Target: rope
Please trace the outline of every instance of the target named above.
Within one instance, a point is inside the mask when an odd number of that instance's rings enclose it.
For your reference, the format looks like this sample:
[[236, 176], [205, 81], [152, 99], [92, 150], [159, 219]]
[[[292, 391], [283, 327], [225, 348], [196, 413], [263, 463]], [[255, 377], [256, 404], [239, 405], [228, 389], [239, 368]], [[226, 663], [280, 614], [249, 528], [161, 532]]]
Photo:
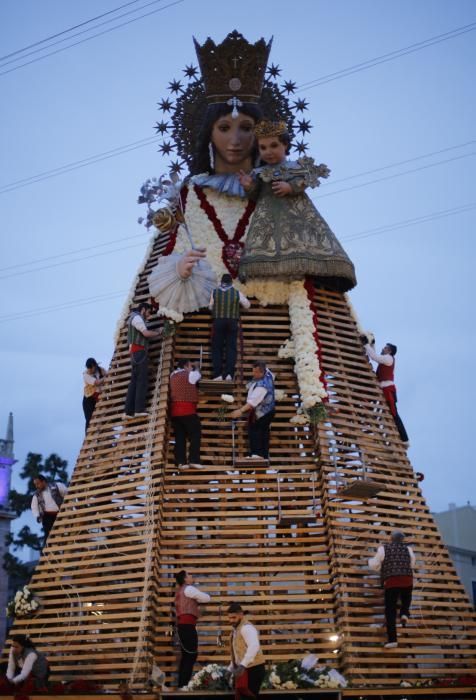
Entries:
[[166, 338], [162, 343], [157, 370], [157, 375], [144, 445], [144, 482], [147, 487], [145, 498], [144, 527], [144, 538], [147, 544], [144, 560], [144, 578], [142, 596], [142, 602], [137, 643], [130, 675], [131, 686], [138, 675], [139, 667], [143, 658], [143, 651], [148, 647], [147, 640], [148, 605], [152, 576], [152, 565], [154, 545], [155, 523], [155, 491], [151, 463], [151, 456], [153, 448], [155, 432], [154, 428], [162, 383], [162, 376], [163, 360], [165, 348], [168, 343]]

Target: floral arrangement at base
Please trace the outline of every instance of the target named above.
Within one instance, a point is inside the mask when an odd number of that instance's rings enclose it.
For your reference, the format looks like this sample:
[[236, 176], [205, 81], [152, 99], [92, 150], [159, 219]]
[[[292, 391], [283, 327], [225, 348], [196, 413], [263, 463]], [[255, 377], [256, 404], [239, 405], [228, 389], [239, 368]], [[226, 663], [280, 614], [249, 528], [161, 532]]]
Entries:
[[264, 681], [263, 688], [269, 688], [289, 690], [311, 688], [342, 688], [347, 686], [347, 680], [337, 671], [328, 667], [316, 667], [318, 660], [315, 655], [311, 654], [300, 660], [292, 660], [273, 664]]
[[27, 617], [37, 612], [40, 607], [39, 601], [35, 598], [35, 594], [26, 584], [23, 588], [17, 591], [13, 599], [7, 603], [6, 613], [8, 617], [17, 618]]
[[459, 687], [476, 686], [476, 675], [472, 674], [464, 674], [460, 676], [435, 678], [418, 679], [413, 681], [403, 680], [400, 683], [400, 687], [409, 688], [444, 687]]
[[194, 675], [188, 684], [183, 690], [187, 691], [202, 690], [229, 690], [230, 687], [227, 678], [227, 667], [216, 664], [209, 664], [194, 674]]

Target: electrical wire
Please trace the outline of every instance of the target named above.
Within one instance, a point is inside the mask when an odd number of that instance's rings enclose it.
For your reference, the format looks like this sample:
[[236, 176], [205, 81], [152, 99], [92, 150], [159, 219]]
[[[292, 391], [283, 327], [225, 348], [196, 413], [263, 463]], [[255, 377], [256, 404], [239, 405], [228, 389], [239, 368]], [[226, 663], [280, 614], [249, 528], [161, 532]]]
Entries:
[[68, 309], [80, 306], [109, 300], [120, 297], [128, 293], [128, 290], [124, 290], [117, 292], [112, 292], [87, 298], [72, 300], [68, 302], [64, 302], [60, 304], [28, 310], [24, 312], [16, 312], [2, 316], [0, 316], [0, 323], [7, 322], [13, 320], [18, 320], [53, 312], [59, 310]]
[[[135, 22], [141, 19], [162, 11], [175, 5], [180, 4], [185, 0], [175, 0], [167, 5], [156, 9], [110, 28], [84, 38], [65, 47], [60, 48], [14, 67], [0, 73], [0, 77], [4, 75], [8, 74], [28, 65], [35, 63], [48, 57], [59, 53], [97, 37], [106, 34]], [[157, 2], [161, 2], [164, 0], [154, 0], [144, 7]], [[96, 26], [101, 26], [111, 21], [109, 20]], [[77, 33], [80, 34], [90, 30], [84, 30], [83, 32]], [[7, 66], [7, 63], [2, 64]]]
[[301, 92], [368, 69], [381, 64], [440, 43], [472, 31], [476, 30], [476, 22], [474, 22], [454, 29], [448, 32], [427, 39], [391, 52], [348, 67], [330, 74], [306, 82], [297, 87], [296, 92]]
[[47, 171], [0, 186], [0, 195], [39, 182], [97, 163], [147, 146], [157, 142], [157, 136], [152, 136], [144, 139], [97, 154]]
[[52, 35], [27, 46], [0, 57], [0, 62], [1, 62], [11, 57], [35, 47], [72, 31], [104, 17], [114, 13], [125, 7], [136, 4], [142, 0], [132, 0], [109, 11], [73, 26], [67, 29]]

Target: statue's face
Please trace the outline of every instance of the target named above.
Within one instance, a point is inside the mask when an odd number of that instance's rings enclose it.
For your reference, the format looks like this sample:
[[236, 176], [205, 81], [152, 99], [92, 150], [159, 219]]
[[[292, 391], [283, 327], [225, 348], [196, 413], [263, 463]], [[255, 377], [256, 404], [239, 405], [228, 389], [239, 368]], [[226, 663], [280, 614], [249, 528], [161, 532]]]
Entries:
[[253, 129], [255, 122], [253, 118], [241, 113], [235, 118], [228, 114], [221, 117], [215, 122], [212, 128], [211, 140], [215, 148], [215, 173], [235, 173], [242, 169], [248, 171], [251, 167], [251, 155], [255, 141]]

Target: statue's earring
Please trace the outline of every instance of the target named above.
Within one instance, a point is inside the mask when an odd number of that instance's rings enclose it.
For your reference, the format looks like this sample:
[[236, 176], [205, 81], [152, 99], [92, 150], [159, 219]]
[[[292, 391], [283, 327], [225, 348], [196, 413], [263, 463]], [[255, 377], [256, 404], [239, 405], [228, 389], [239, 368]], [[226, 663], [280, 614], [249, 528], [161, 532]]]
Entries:
[[215, 161], [214, 148], [212, 142], [209, 142], [208, 151], [209, 149], [209, 155], [210, 169], [214, 171]]

